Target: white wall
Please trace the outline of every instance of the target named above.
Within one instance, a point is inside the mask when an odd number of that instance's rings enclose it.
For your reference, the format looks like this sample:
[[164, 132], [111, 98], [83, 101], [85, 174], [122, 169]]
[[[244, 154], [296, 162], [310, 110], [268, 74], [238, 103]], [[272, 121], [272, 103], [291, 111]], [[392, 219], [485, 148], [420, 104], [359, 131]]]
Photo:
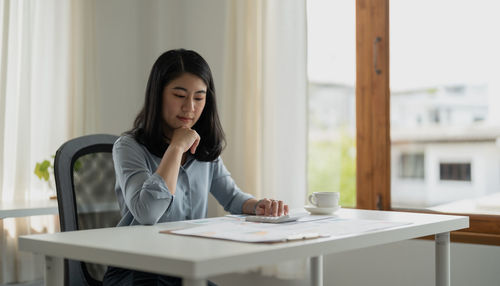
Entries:
[[143, 103], [145, 90], [150, 70], [154, 62], [160, 54], [170, 49], [183, 48], [196, 50], [206, 59], [212, 70], [216, 87], [222, 86], [221, 78], [223, 65], [223, 42], [224, 30], [218, 27], [225, 27], [225, 6], [222, 0], [213, 1], [170, 1], [150, 0], [146, 2], [129, 0], [96, 1], [95, 10], [96, 14], [95, 23], [98, 89], [101, 107], [101, 123], [98, 132], [118, 134], [130, 129], [135, 118]]
[[[216, 89], [222, 86], [224, 29], [226, 10], [223, 0], [211, 1], [190, 0], [186, 1], [161, 1], [157, 0], [139, 1], [106, 0], [96, 2], [96, 24], [99, 94], [102, 113], [100, 132], [119, 134], [131, 127], [134, 118], [142, 104], [148, 73], [154, 61], [160, 53], [168, 49], [182, 47], [198, 51], [208, 60], [215, 78]], [[415, 285], [434, 285], [434, 258], [433, 241], [413, 240], [379, 247], [343, 253], [325, 257], [325, 285], [382, 285], [386, 286]], [[500, 247], [460, 244], [452, 244], [452, 285], [458, 286], [479, 285], [500, 285]], [[294, 281], [282, 281], [253, 275], [233, 274], [213, 278], [220, 286], [229, 285], [308, 285], [308, 280]], [[219, 101], [223, 100], [223, 96], [219, 96]]]
[[152, 61], [143, 56], [144, 50], [139, 47], [140, 30], [144, 26], [144, 22], [140, 20], [137, 6], [131, 1], [127, 1], [120, 5], [115, 1], [96, 1], [95, 13], [96, 54], [99, 101], [101, 105], [100, 128], [98, 132], [118, 134], [130, 128], [135, 115], [139, 110], [147, 76], [144, 66]]

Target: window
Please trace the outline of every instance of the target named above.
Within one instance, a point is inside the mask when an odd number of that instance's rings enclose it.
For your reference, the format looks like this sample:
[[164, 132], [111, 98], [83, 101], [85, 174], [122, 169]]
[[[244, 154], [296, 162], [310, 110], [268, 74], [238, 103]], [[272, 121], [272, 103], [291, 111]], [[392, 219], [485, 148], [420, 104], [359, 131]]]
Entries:
[[469, 163], [440, 163], [440, 180], [443, 181], [449, 180], [454, 181], [471, 181], [471, 164]]
[[[395, 182], [400, 179], [392, 177], [392, 207], [413, 204], [414, 208], [455, 212], [469, 212], [468, 205], [476, 211], [492, 215], [491, 208], [482, 210], [479, 202], [483, 200], [497, 201], [500, 214], [500, 183], [492, 176], [500, 167], [496, 162], [500, 156], [500, 149], [496, 144], [496, 139], [500, 134], [500, 122], [497, 115], [500, 110], [498, 106], [498, 82], [500, 78], [496, 64], [500, 63], [498, 52], [500, 41], [485, 32], [495, 26], [500, 26], [500, 20], [492, 12], [491, 1], [478, 1], [473, 4], [449, 0], [435, 1], [427, 0], [421, 1], [390, 1], [391, 6], [390, 23], [391, 117], [392, 151], [396, 152], [409, 147], [422, 149], [429, 164], [428, 175], [421, 187], [422, 191], [420, 206], [408, 201], [402, 201], [398, 192], [406, 192], [413, 187]], [[467, 185], [456, 185], [457, 191], [450, 191], [448, 182], [467, 182]], [[441, 17], [451, 6], [453, 11], [444, 23]], [[426, 115], [420, 123], [415, 118], [416, 113]], [[409, 156], [404, 164], [416, 164]], [[417, 28], [419, 36], [418, 41], [413, 40]], [[419, 25], [414, 24], [424, 17]], [[416, 198], [409, 196], [410, 201]], [[463, 21], [464, 17], [471, 21]]]
[[307, 2], [308, 34], [308, 76], [309, 80], [308, 95], [308, 187], [309, 193], [321, 191], [340, 191], [340, 205], [350, 207], [354, 207], [356, 203], [356, 166], [355, 123], [355, 3], [348, 1], [311, 0]]
[[424, 154], [419, 153], [415, 154], [408, 153], [406, 154], [401, 154], [399, 162], [399, 178], [408, 179], [424, 179]]
[[[467, 2], [445, 1], [392, 1], [389, 14], [389, 0], [374, 1], [360, 0], [356, 4], [357, 40], [356, 115], [357, 129], [357, 206], [362, 208], [396, 210], [409, 208], [397, 201], [402, 193], [416, 194], [415, 189], [425, 193], [420, 199], [413, 198], [408, 202], [417, 203], [410, 207], [415, 211], [467, 214], [470, 218], [470, 229], [451, 233], [452, 241], [500, 245], [500, 181], [498, 177], [500, 170], [500, 144], [496, 143], [500, 137], [500, 76], [496, 68], [500, 63], [500, 40], [490, 36], [500, 24], [500, 19], [493, 14], [496, 10], [492, 1], [478, 1], [471, 5]], [[424, 186], [415, 187], [415, 182], [411, 181], [404, 187], [393, 185], [398, 172], [390, 172], [396, 163], [390, 160], [392, 154], [400, 154], [409, 149], [423, 149], [425, 171]], [[441, 163], [450, 164], [445, 166], [446, 172], [461, 172], [461, 175], [444, 175], [453, 178], [470, 178], [470, 181], [441, 180]], [[451, 16], [442, 21], [444, 14]]]

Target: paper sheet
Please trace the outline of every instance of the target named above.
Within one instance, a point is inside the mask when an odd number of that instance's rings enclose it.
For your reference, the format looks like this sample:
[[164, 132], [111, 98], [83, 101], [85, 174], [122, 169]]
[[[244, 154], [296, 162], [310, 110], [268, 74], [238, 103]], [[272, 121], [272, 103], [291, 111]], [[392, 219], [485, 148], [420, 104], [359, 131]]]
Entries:
[[162, 233], [169, 233], [183, 235], [204, 237], [247, 242], [280, 242], [292, 240], [333, 236], [338, 237], [356, 235], [364, 232], [380, 230], [410, 224], [406, 222], [394, 222], [374, 220], [345, 219], [333, 216], [304, 216], [295, 222], [278, 224], [247, 222], [244, 220], [244, 216], [227, 216], [216, 218], [193, 220], [188, 223], [193, 226], [184, 229], [167, 231], [162, 231]]

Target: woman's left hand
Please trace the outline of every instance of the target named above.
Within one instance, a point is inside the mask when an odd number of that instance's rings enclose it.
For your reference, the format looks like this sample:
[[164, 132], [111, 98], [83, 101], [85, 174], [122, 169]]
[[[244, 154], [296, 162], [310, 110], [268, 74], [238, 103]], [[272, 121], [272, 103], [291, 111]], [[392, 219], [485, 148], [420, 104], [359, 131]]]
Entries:
[[264, 198], [258, 201], [255, 206], [255, 215], [276, 216], [287, 215], [289, 211], [288, 205], [284, 204], [283, 201]]

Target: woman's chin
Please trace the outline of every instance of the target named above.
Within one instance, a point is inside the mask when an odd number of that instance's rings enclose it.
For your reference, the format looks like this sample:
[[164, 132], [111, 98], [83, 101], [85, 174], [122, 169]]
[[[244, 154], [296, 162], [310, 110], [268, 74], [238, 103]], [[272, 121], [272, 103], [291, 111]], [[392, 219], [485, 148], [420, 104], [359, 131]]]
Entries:
[[189, 128], [190, 128], [190, 130], [193, 125], [189, 123], [185, 123], [183, 122], [182, 124], [181, 122], [177, 128]]

